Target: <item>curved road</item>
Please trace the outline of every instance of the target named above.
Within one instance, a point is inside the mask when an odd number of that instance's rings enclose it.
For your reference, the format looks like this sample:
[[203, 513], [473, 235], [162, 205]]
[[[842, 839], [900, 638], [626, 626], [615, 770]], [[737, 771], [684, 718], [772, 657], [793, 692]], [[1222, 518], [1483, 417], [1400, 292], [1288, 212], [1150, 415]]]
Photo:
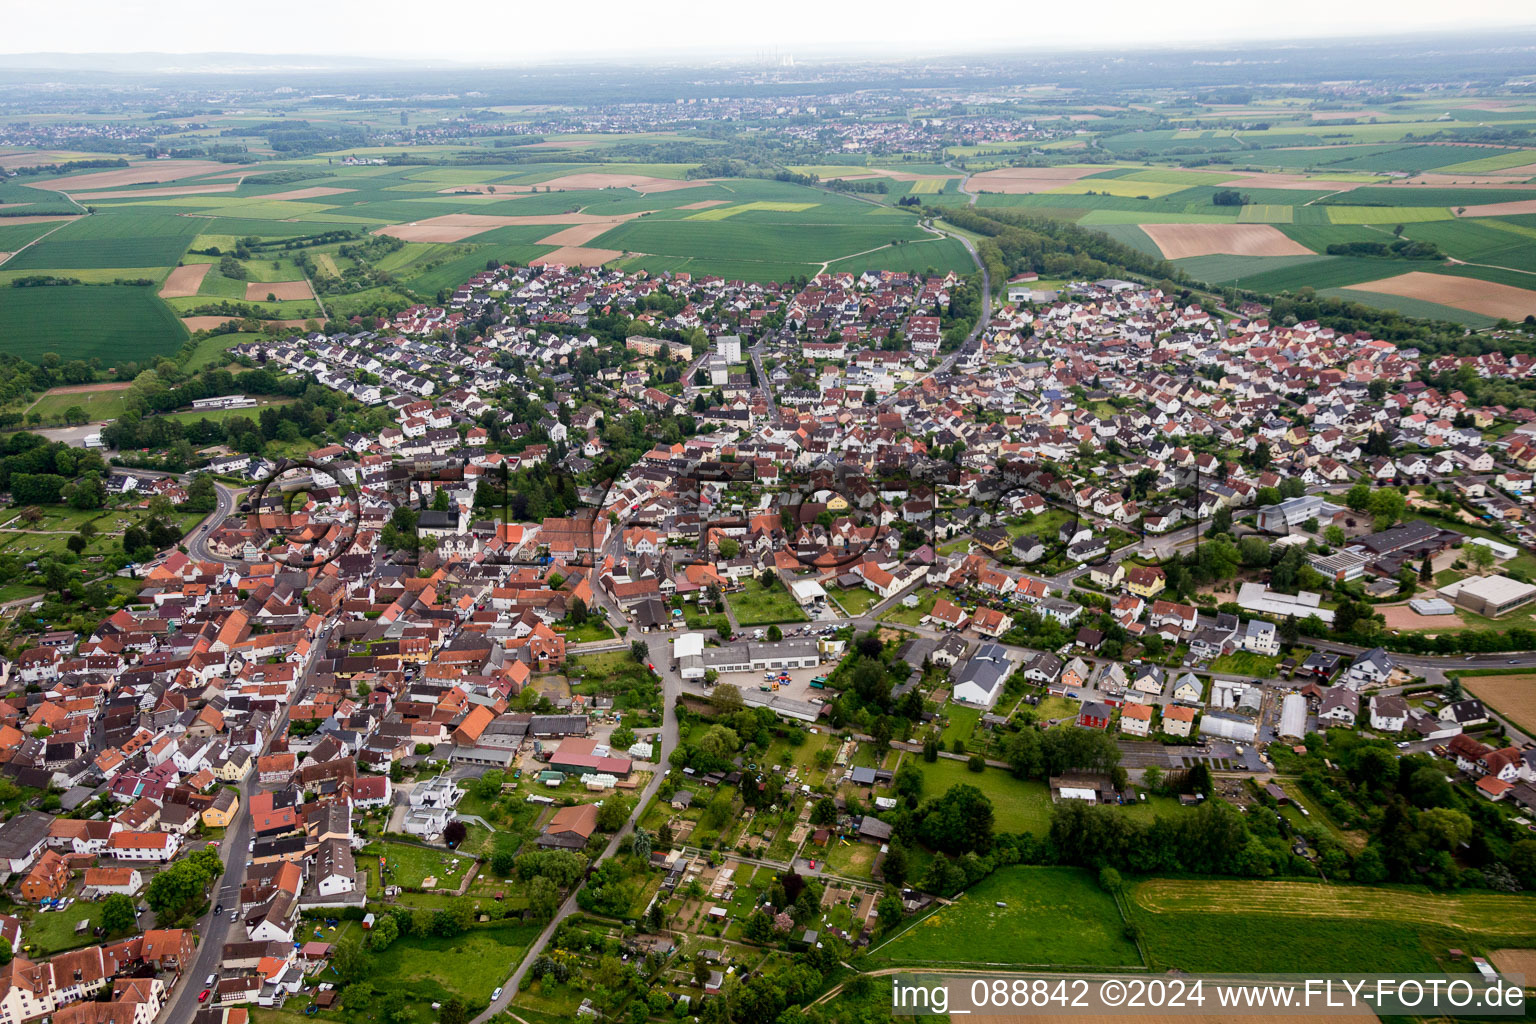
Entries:
[[210, 552], [207, 546], [207, 542], [210, 536], [236, 509], [236, 492], [221, 482], [215, 481], [216, 497], [216, 508], [212, 514], [193, 530], [186, 543], [190, 557], [200, 561], [216, 561], [228, 564], [238, 564], [233, 560], [221, 557]]

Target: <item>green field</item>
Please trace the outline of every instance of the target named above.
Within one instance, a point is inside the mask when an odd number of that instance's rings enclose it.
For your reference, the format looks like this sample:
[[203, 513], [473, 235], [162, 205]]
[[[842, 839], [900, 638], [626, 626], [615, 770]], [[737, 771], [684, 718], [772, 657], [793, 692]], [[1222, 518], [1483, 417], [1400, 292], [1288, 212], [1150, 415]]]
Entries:
[[113, 366], [126, 359], [141, 363], [159, 355], [172, 356], [188, 336], [185, 328], [155, 295], [153, 288], [128, 286], [77, 286], [6, 289], [0, 307], [0, 349], [28, 358], [55, 351], [64, 359], [99, 357], [105, 366]]
[[743, 590], [726, 595], [727, 603], [738, 624], [743, 627], [806, 621], [807, 617], [793, 597], [784, 586], [776, 584], [771, 590], [766, 590], [754, 579], [747, 582]]
[[9, 223], [4, 218], [0, 218], [0, 252], [13, 253], [34, 240], [55, 229], [61, 229], [65, 222]]
[[5, 266], [8, 271], [66, 270], [76, 268], [137, 268], [175, 265], [200, 228], [200, 222], [195, 219], [161, 215], [157, 212], [103, 208], [103, 212], [76, 220], [9, 260]]
[[1225, 674], [1266, 678], [1273, 675], [1279, 659], [1275, 657], [1269, 657], [1246, 651], [1240, 651], [1220, 656], [1211, 662], [1209, 668], [1211, 672]]
[[1365, 206], [1329, 205], [1327, 209], [1331, 223], [1343, 225], [1385, 225], [1401, 223], [1405, 224], [1430, 221], [1451, 220], [1453, 215], [1449, 209], [1442, 207], [1410, 206], [1391, 206], [1387, 207]]
[[38, 413], [45, 424], [62, 422], [64, 412], [71, 407], [77, 406], [84, 410], [89, 420], [98, 421], [117, 418], [122, 413], [125, 388], [116, 390], [85, 392], [64, 392], [57, 389], [46, 393], [39, 397], [26, 411]]
[[1153, 967], [1203, 971], [1367, 971], [1385, 973], [1434, 970], [1448, 948], [1491, 948], [1531, 946], [1536, 929], [1536, 899], [1483, 892], [1448, 894], [1417, 888], [1328, 885], [1305, 882], [1232, 881], [1188, 879], [1152, 879], [1133, 886], [1128, 900], [1133, 920], [1140, 926]]
[[192, 353], [186, 360], [185, 368], [189, 373], [196, 372], [211, 366], [222, 366], [227, 360], [226, 354], [229, 349], [245, 340], [249, 340], [249, 336], [234, 333], [210, 335], [197, 342]]
[[881, 965], [982, 965], [1048, 967], [1140, 967], [1141, 958], [1134, 943], [1125, 938], [1123, 922], [1113, 897], [1098, 887], [1092, 875], [1083, 869], [1015, 866], [999, 869], [946, 906], [887, 941], [872, 948], [868, 958]]
[[987, 768], [981, 773], [971, 772], [964, 761], [942, 758], [931, 763], [912, 760], [924, 774], [923, 800], [939, 796], [955, 785], [970, 785], [982, 792], [993, 804], [996, 831], [1009, 833], [1030, 832], [1043, 837], [1049, 829], [1051, 802], [1049, 791], [1044, 783], [1017, 779], [1001, 769]]

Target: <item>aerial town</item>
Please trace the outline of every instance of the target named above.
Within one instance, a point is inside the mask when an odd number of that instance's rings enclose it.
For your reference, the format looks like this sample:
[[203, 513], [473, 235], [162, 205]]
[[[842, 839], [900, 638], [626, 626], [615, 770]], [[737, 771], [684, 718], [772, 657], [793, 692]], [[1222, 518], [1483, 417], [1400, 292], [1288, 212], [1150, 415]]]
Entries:
[[[1295, 258], [1281, 251], [1149, 255], [1127, 232], [1209, 224], [1030, 218], [1035, 192], [972, 189], [989, 172], [1070, 189], [1050, 147], [1085, 130], [1015, 113], [883, 120], [895, 93], [830, 83], [802, 96], [600, 105], [505, 124], [480, 117], [383, 126], [370, 143], [389, 148], [682, 131], [705, 121], [776, 123], [797, 147], [945, 157], [914, 173], [886, 163], [867, 190], [827, 172], [741, 177], [743, 196], [713, 198], [727, 178], [560, 166], [495, 193], [509, 166], [393, 163], [357, 146], [265, 175], [278, 191], [249, 199], [185, 155], [135, 159], [124, 202], [42, 227], [134, 221], [148, 204], [207, 201], [156, 281], [38, 275], [33, 264], [61, 242], [0, 219], [0, 287], [27, 302], [133, 292], [167, 306], [181, 349], [168, 355], [0, 348], [0, 859], [0, 1024], [665, 1021], [819, 1024], [890, 1021], [896, 969], [1024, 976], [1050, 968], [1159, 977], [1221, 972], [1536, 975], [1536, 314], [1454, 322], [1313, 291], [1211, 283], [1196, 261]], [[748, 273], [752, 259], [688, 264], [603, 239], [668, 225], [777, 231], [819, 203], [869, 207], [894, 225], [867, 266], [808, 256], [809, 273]], [[0, 158], [90, 146], [156, 147], [154, 123], [39, 120], [0, 124]], [[389, 212], [364, 234], [339, 217], [274, 241], [249, 224], [348, 193]], [[1122, 165], [1074, 202], [1166, 195], [1196, 179]], [[35, 168], [15, 159], [0, 182], [0, 203], [29, 200]], [[523, 231], [550, 251], [524, 259], [483, 233]], [[991, 144], [1008, 155], [992, 170], [952, 166]], [[496, 213], [396, 213], [423, 200]], [[193, 138], [223, 122], [186, 113], [175, 125]], [[124, 173], [35, 157], [51, 173]], [[1536, 149], [1478, 157], [1509, 169]]]

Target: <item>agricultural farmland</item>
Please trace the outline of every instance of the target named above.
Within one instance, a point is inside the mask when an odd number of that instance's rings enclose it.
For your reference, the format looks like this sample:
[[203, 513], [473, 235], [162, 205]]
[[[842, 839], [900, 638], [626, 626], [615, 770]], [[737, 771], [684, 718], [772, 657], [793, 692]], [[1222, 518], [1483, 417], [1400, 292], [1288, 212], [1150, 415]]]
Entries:
[[1508, 718], [1516, 726], [1528, 732], [1536, 732], [1536, 692], [1536, 675], [1525, 673], [1485, 676], [1466, 676], [1460, 681], [1467, 693], [1484, 701], [1486, 705]]
[[[42, 214], [67, 203], [55, 188], [89, 196], [93, 214], [69, 220], [10, 217], [0, 221], [0, 253], [14, 253], [0, 268], [0, 287], [22, 276], [47, 274], [107, 286], [121, 280], [150, 280], [157, 286], [129, 299], [108, 318], [97, 317], [104, 295], [54, 287], [14, 298], [0, 314], [0, 344], [12, 351], [56, 351], [62, 356], [173, 353], [184, 335], [177, 313], [193, 328], [212, 322], [205, 307], [221, 302], [244, 303], [260, 317], [301, 322], [322, 313], [292, 259], [270, 260], [267, 253], [240, 262], [242, 277], [226, 276], [217, 257], [188, 251], [230, 252], [241, 238], [279, 244], [347, 228], [361, 236], [383, 232], [406, 240], [406, 246], [382, 256], [372, 269], [384, 282], [366, 290], [323, 293], [325, 307], [337, 315], [435, 298], [492, 261], [621, 262], [628, 268], [680, 269], [762, 281], [810, 275], [833, 263], [841, 270], [900, 269], [972, 270], [972, 262], [958, 242], [918, 229], [914, 213], [784, 182], [684, 180], [685, 164], [562, 164], [431, 167], [342, 166], [315, 160], [273, 161], [249, 181], [241, 168], [206, 161], [170, 161], [23, 185], [1, 184], [0, 201], [23, 203]], [[926, 175], [906, 170], [861, 170], [928, 193], [945, 187], [944, 169], [921, 167]], [[340, 243], [303, 243], [316, 268], [338, 280], [356, 263], [339, 255]]]
[[187, 337], [186, 330], [149, 286], [76, 285], [70, 286], [7, 289], [0, 305], [0, 350], [31, 358], [42, 352], [57, 352], [62, 358], [100, 358], [106, 367], [127, 359], [140, 363], [158, 356], [175, 354]]
[[1132, 920], [1140, 927], [1154, 969], [1174, 967], [1192, 971], [1305, 971], [1309, 970], [1402, 972], [1436, 970], [1450, 948], [1530, 941], [1536, 936], [1536, 902], [1529, 897], [1486, 893], [1447, 894], [1418, 889], [1356, 886], [1298, 882], [1150, 879], [1132, 886], [1128, 898]]

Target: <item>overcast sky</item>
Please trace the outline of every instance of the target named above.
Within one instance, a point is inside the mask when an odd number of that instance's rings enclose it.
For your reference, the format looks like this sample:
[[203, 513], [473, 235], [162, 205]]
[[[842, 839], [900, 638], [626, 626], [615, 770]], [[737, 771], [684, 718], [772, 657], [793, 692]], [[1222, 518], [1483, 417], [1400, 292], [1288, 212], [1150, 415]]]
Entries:
[[1254, 4], [1221, 0], [1098, 0], [1092, 3], [1031, 3], [1026, 0], [835, 2], [816, 0], [636, 2], [632, 0], [586, 0], [578, 3], [469, 0], [267, 0], [252, 4], [212, 3], [207, 0], [76, 0], [63, 12], [40, 2], [6, 4], [0, 52], [235, 52], [409, 57], [513, 64], [575, 56], [653, 57], [691, 51], [702, 56], [741, 57], [774, 47], [782, 53], [938, 53], [982, 49], [1091, 48], [1448, 31], [1536, 26], [1536, 2], [1525, 0], [1307, 0]]

